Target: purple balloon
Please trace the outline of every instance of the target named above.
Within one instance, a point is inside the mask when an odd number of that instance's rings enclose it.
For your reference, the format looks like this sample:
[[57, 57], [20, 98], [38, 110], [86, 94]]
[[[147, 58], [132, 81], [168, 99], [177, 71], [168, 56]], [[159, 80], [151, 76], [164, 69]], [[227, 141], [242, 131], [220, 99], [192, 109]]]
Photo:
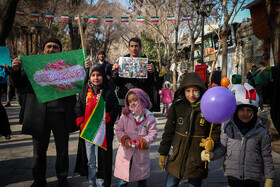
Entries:
[[210, 122], [216, 124], [222, 123], [226, 121], [231, 118], [235, 111], [236, 107], [236, 100], [234, 95], [231, 91], [226, 88], [219, 86], [220, 87], [215, 87], [210, 89], [206, 91], [202, 97], [200, 106], [201, 108], [202, 113], [205, 119]]

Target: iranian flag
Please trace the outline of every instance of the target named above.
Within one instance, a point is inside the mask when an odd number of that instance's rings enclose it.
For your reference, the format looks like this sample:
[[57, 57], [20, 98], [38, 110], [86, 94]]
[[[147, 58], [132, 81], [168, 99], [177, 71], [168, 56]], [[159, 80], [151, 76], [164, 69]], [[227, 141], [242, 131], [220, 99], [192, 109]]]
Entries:
[[129, 17], [121, 17], [121, 22], [129, 22]]
[[20, 10], [17, 10], [16, 13], [16, 15], [23, 16], [24, 16], [24, 11]]
[[189, 15], [184, 15], [183, 18], [184, 21], [188, 21], [191, 20], [191, 16]]
[[90, 16], [89, 21], [90, 22], [98, 22], [98, 17], [96, 16]]
[[54, 15], [49, 13], [46, 13], [45, 18], [48, 19], [53, 20], [54, 19]]
[[106, 150], [107, 150], [106, 134], [105, 113], [106, 112], [105, 107], [105, 100], [104, 102], [102, 91], [96, 105], [86, 123], [83, 127], [82, 125], [82, 130], [80, 136], [82, 138], [92, 143], [101, 147]]
[[[75, 15], [74, 18], [75, 21], [78, 21], [78, 15]], [[81, 20], [82, 22], [82, 16], [80, 16]]]
[[167, 16], [167, 21], [175, 21], [175, 16]]
[[145, 18], [143, 17], [137, 17], [136, 21], [139, 22], [143, 23], [144, 21], [145, 23]]
[[67, 15], [61, 15], [61, 19], [64, 20], [69, 20], [69, 16]]
[[105, 17], [105, 22], [113, 22], [113, 17]]
[[31, 12], [31, 17], [38, 18], [39, 17], [39, 13], [37, 12]]
[[159, 22], [159, 17], [151, 17], [151, 22]]

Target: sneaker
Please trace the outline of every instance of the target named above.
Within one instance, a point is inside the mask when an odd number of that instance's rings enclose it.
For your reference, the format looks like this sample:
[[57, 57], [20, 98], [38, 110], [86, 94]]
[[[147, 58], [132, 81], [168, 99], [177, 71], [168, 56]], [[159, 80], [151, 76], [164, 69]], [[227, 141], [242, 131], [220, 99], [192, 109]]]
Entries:
[[5, 135], [5, 139], [8, 140], [12, 139], [11, 138], [11, 136], [9, 135]]

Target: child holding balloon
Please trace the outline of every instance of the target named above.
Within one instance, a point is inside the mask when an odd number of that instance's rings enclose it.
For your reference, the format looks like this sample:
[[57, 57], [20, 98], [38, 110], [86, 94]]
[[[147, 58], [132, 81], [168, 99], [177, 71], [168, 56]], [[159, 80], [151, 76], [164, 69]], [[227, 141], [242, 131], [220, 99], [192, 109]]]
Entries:
[[161, 168], [166, 170], [167, 172], [166, 186], [178, 186], [181, 179], [188, 179], [189, 186], [201, 186], [202, 180], [207, 177], [208, 170], [205, 166], [205, 162], [201, 162], [200, 154], [203, 149], [200, 145], [201, 140], [204, 143], [208, 150], [212, 150], [219, 142], [220, 130], [220, 125], [213, 125], [212, 134], [211, 138], [207, 139], [211, 130], [211, 124], [207, 121], [206, 121], [201, 112], [200, 107], [201, 98], [206, 90], [204, 82], [196, 72], [190, 72], [192, 73], [187, 73], [181, 82], [179, 89], [176, 91], [172, 105], [170, 107], [164, 131], [158, 152], [160, 153], [159, 164]]
[[262, 179], [263, 172], [265, 177], [265, 187], [272, 187], [275, 174], [271, 152], [271, 146], [270, 137], [266, 126], [262, 124], [257, 115], [259, 98], [254, 88], [246, 83], [243, 85], [234, 85], [231, 89], [234, 94], [235, 94], [237, 107], [233, 116], [230, 120], [224, 124], [222, 128], [220, 145], [213, 151], [215, 152], [202, 151], [201, 156], [202, 160], [215, 160], [225, 155], [224, 166], [224, 173], [228, 178], [228, 184], [230, 187], [249, 186], [260, 186], [260, 182]]

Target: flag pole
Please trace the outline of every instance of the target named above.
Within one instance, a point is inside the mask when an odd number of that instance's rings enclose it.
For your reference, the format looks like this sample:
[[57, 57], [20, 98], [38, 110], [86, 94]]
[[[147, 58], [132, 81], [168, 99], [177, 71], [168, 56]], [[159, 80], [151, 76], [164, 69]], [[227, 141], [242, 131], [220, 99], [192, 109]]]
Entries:
[[[82, 50], [83, 48], [84, 52], [85, 53], [85, 49], [86, 51], [84, 39], [82, 26], [81, 23], [81, 17], [82, 16], [78, 15], [78, 22], [81, 39]], [[84, 55], [84, 59], [85, 61], [86, 54], [85, 54]]]

